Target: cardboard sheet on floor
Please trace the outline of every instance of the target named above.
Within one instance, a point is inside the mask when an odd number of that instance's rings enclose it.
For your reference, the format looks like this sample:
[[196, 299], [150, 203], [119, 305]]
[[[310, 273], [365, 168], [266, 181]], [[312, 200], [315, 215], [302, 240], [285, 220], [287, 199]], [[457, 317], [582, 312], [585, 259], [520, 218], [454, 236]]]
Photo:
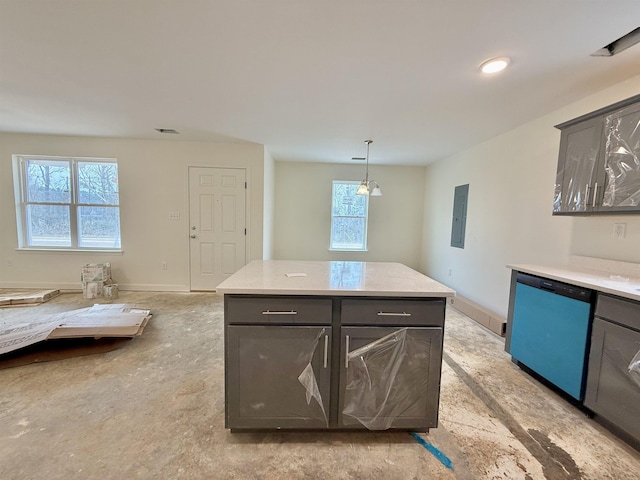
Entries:
[[110, 337], [133, 337], [141, 334], [150, 317], [150, 311], [148, 310], [125, 304], [97, 304], [92, 307], [65, 313], [55, 320], [56, 324], [55, 328], [47, 338]]
[[108, 337], [97, 339], [92, 337], [88, 338], [58, 339], [53, 339], [31, 345], [12, 352], [0, 355], [0, 370], [10, 368], [36, 363], [40, 363], [56, 361], [79, 357], [106, 353], [126, 346], [133, 339], [129, 337], [124, 338], [112, 337]]
[[134, 337], [140, 335], [151, 316], [150, 310], [127, 304], [111, 304], [103, 305], [97, 304], [92, 307], [54, 314], [42, 314], [29, 321], [5, 327], [0, 330], [0, 355], [51, 339], [92, 337], [96, 338], [111, 337]]
[[19, 305], [23, 306], [28, 305], [35, 305], [43, 303], [59, 295], [61, 290], [27, 290], [5, 289], [0, 289], [0, 307], [9, 307]]

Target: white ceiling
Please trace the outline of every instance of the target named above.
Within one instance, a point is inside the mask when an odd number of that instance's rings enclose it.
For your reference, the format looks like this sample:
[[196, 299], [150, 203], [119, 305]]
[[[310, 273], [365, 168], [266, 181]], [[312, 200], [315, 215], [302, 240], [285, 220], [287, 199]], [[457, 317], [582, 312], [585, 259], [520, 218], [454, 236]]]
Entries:
[[[347, 162], [354, 156], [365, 156], [367, 138], [372, 138], [371, 163], [418, 165], [438, 160], [640, 73], [640, 44], [608, 59], [589, 55], [640, 25], [640, 1], [636, 0], [230, 0], [83, 0], [0, 0], [0, 131], [207, 141], [257, 142], [265, 145], [276, 160]], [[505, 55], [513, 58], [509, 70], [492, 77], [481, 76], [476, 66], [486, 58]], [[157, 127], [178, 129], [179, 137], [155, 133]]]

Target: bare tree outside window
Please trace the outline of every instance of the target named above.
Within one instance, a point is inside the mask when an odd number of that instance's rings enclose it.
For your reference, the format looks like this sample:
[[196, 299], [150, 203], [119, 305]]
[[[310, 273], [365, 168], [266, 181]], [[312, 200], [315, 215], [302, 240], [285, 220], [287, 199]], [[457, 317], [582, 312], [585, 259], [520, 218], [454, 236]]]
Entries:
[[356, 194], [360, 182], [350, 181], [334, 181], [332, 192], [332, 212], [330, 250], [357, 250], [364, 251], [367, 247], [368, 196]]

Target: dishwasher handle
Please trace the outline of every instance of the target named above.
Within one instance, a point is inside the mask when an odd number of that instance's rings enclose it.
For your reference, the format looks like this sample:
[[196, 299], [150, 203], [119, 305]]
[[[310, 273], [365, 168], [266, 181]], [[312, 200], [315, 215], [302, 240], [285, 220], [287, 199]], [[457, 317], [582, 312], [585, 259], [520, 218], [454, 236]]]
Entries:
[[556, 290], [556, 285], [552, 282], [547, 281], [545, 280], [541, 280], [539, 284], [540, 289], [545, 290], [551, 292], [555, 292]]

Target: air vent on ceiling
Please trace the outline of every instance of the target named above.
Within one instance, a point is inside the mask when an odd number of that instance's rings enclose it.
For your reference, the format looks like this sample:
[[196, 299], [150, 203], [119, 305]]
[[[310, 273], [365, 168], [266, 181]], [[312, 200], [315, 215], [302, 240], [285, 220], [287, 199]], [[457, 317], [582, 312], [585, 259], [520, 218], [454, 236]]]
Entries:
[[640, 26], [632, 31], [607, 45], [595, 52], [590, 55], [592, 56], [604, 56], [606, 57], [615, 55], [640, 42]]
[[154, 129], [160, 133], [167, 134], [179, 134], [179, 132], [174, 129], [158, 128]]
[[364, 161], [367, 159], [364, 157], [352, 157], [351, 160], [354, 161]]

